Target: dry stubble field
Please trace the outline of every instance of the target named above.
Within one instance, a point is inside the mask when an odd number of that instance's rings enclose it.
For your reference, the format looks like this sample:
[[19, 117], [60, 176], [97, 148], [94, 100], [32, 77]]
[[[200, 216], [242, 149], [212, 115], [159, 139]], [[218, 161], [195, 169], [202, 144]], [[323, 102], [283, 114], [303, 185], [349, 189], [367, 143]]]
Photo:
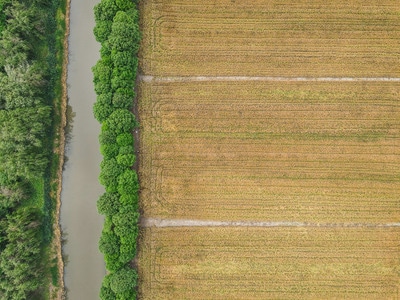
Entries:
[[201, 75], [308, 76], [386, 76], [399, 77], [400, 45], [400, 6], [398, 0], [316, 0], [310, 1], [274, 0], [147, 0], [141, 1], [143, 42], [140, 60], [143, 73], [147, 75]]
[[141, 159], [141, 185], [145, 208], [144, 215], [149, 217], [224, 220], [256, 220], [318, 222], [349, 222], [382, 223], [399, 221], [400, 209], [400, 135], [400, 83], [390, 83], [274, 82], [179, 82], [175, 83], [140, 83], [140, 110], [142, 130]]
[[143, 237], [140, 241], [143, 249], [139, 265], [142, 284], [139, 289], [144, 299], [172, 299], [220, 300], [247, 299], [368, 299], [399, 299], [399, 251], [400, 233], [399, 228], [380, 229], [360, 228], [335, 229], [329, 228], [203, 228], [149, 228], [143, 231]]
[[[141, 127], [140, 154], [141, 206], [144, 218], [307, 222], [317, 226], [293, 228], [186, 228], [142, 228], [139, 255], [140, 299], [400, 299], [399, 228], [375, 226], [400, 221], [400, 82], [302, 82], [240, 81], [165, 82], [156, 77], [210, 75], [267, 76], [344, 76], [399, 77], [400, 7], [397, 1], [339, 1], [183, 0], [141, 0], [143, 38], [141, 56], [141, 74], [156, 76], [153, 81], [140, 83], [138, 96]], [[359, 227], [345, 227], [350, 223]]]

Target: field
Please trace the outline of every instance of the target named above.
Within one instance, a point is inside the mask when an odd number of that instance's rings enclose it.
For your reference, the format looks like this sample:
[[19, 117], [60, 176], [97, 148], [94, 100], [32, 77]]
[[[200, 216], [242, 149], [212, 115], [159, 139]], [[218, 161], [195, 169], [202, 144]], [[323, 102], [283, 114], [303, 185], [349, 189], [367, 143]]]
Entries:
[[400, 83], [342, 83], [320, 82], [316, 83], [270, 82], [180, 82], [176, 83], [142, 83], [140, 87], [140, 110], [142, 130], [141, 161], [142, 194], [146, 202], [145, 216], [165, 218], [183, 218], [225, 220], [289, 220], [311, 222], [365, 222], [376, 223], [397, 222], [400, 212], [400, 141], [398, 137], [400, 126]]
[[259, 0], [149, 0], [141, 1], [143, 41], [142, 46], [141, 67], [145, 75], [195, 75], [316, 76], [386, 76], [399, 77], [400, 43], [400, 6], [397, 0], [368, 1], [342, 0], [329, 1], [319, 0], [308, 1], [276, 0], [271, 1]]
[[[140, 2], [142, 40], [137, 91], [140, 128], [138, 167], [140, 182], [139, 202], [142, 217], [138, 257], [139, 299], [400, 299], [400, 69], [400, 7], [397, 0], [368, 1], [210, 0], [149, 0]], [[269, 227], [273, 221], [281, 226]]]
[[144, 237], [141, 241], [140, 274], [144, 283], [141, 287], [142, 299], [266, 299], [399, 299], [399, 264], [400, 254], [398, 250], [400, 234], [399, 229], [380, 229], [282, 228], [152, 228], [144, 230]]

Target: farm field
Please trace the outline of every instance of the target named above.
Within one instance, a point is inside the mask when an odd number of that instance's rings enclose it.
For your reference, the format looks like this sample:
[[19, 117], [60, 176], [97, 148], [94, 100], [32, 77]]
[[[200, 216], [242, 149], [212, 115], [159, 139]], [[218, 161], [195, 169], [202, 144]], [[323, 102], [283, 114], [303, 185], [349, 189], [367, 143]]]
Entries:
[[140, 60], [143, 73], [149, 75], [210, 76], [214, 75], [283, 76], [356, 76], [360, 77], [371, 76], [399, 77], [400, 43], [400, 6], [397, 0], [366, 1], [353, 0], [349, 1], [345, 0], [326, 1], [322, 0], [307, 1], [277, 0], [272, 1], [258, 0], [167, 0], [141, 0], [143, 42]]
[[137, 91], [140, 132], [138, 162], [140, 185], [139, 197], [141, 216], [138, 249], [139, 299], [319, 299], [400, 299], [400, 67], [400, 7], [397, 0], [368, 1], [276, 0], [140, 0], [142, 42], [139, 54], [139, 73]]
[[339, 229], [325, 228], [149, 228], [144, 230], [139, 259], [139, 276], [143, 280], [139, 290], [142, 299], [283, 299], [398, 299], [399, 295], [398, 287], [399, 281], [398, 263], [400, 258], [398, 248], [400, 235], [399, 228], [345, 228]]
[[310, 82], [182, 82], [173, 83], [157, 82], [142, 82], [139, 88], [141, 125], [142, 129], [140, 168], [142, 199], [145, 217], [223, 220], [254, 220], [347, 223], [352, 222], [375, 223], [398, 222], [400, 213], [400, 106], [399, 101], [400, 83]]

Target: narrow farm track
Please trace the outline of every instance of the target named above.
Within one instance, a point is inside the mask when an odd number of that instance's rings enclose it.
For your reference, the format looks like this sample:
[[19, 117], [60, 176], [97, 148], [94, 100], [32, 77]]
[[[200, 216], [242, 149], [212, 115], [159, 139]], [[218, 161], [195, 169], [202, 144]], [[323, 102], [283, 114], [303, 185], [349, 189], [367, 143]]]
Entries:
[[400, 78], [396, 77], [289, 77], [277, 76], [273, 77], [267, 76], [163, 76], [139, 75], [138, 79], [144, 82], [193, 82], [216, 81], [275, 81], [304, 82], [310, 81], [315, 82], [400, 82]]
[[356, 227], [367, 228], [394, 227], [400, 227], [400, 223], [388, 223], [384, 224], [364, 223], [310, 223], [304, 222], [282, 221], [216, 221], [204, 220], [182, 219], [168, 219], [146, 218], [141, 218], [140, 223], [141, 227], [147, 228], [148, 227], [314, 227], [337, 228], [352, 228]]

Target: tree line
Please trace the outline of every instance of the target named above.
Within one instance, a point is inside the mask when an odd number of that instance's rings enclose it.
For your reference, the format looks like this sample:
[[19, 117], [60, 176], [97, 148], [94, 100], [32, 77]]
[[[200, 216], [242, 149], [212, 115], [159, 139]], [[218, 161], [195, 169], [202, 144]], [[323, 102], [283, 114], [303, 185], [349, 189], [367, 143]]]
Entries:
[[35, 200], [36, 194], [43, 195], [43, 185], [35, 186], [34, 182], [43, 179], [48, 168], [51, 150], [52, 103], [54, 95], [53, 90], [56, 73], [54, 43], [55, 13], [59, 5], [58, 0], [0, 0], [0, 299], [31, 299], [42, 298], [41, 291], [46, 284], [44, 280], [47, 276], [43, 258], [43, 248], [49, 241], [50, 237], [45, 235], [44, 223], [47, 203], [44, 199]]
[[104, 300], [116, 299], [121, 300], [129, 300], [136, 299], [137, 271], [132, 266], [132, 261], [136, 255], [136, 241], [138, 234], [138, 197], [139, 183], [137, 174], [133, 167], [135, 162], [133, 130], [138, 125], [132, 110], [135, 95], [134, 88], [138, 63], [137, 55], [140, 40], [139, 21], [139, 15], [136, 7], [137, 3], [131, 0], [102, 0], [94, 9], [96, 25], [93, 31], [97, 41], [101, 43], [100, 59], [93, 68], [94, 84], [97, 99], [93, 109], [94, 116], [101, 123], [100, 144], [100, 150], [103, 156], [99, 178], [100, 183], [104, 186], [106, 191], [97, 201], [98, 211], [106, 217], [99, 244], [99, 249], [103, 253], [108, 273], [103, 281], [99, 297]]

